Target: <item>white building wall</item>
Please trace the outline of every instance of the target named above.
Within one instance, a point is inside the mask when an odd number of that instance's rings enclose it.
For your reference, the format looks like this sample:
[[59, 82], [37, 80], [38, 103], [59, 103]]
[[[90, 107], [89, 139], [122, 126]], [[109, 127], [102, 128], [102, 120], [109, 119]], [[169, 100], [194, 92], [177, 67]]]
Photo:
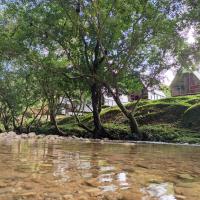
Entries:
[[148, 99], [151, 100], [157, 100], [161, 99], [166, 98], [165, 94], [163, 92], [159, 91], [149, 91], [148, 94]]
[[[113, 98], [114, 97], [109, 97], [105, 95], [104, 96], [104, 102], [105, 100], [104, 105], [109, 106], [116, 106], [117, 105]], [[128, 96], [126, 95], [122, 95], [121, 94], [120, 99], [123, 104], [128, 103]]]

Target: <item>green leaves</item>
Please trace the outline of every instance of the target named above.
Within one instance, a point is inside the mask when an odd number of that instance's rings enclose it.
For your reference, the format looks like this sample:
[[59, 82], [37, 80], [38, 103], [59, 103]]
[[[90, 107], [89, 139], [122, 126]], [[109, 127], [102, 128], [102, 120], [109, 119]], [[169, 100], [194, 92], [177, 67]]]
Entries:
[[[57, 99], [64, 94], [64, 91], [69, 90], [76, 99], [80, 91], [84, 91], [86, 97], [92, 84], [96, 84], [100, 87], [106, 83], [114, 89], [118, 90], [123, 93], [128, 93], [139, 90], [145, 85], [153, 84], [157, 84], [161, 73], [178, 63], [174, 62], [170, 64], [166, 61], [169, 56], [178, 58], [185, 46], [184, 42], [179, 33], [182, 27], [182, 23], [184, 10], [184, 2], [172, 0], [153, 1], [141, 0], [108, 0], [88, 1], [84, 0], [76, 1], [69, 0], [41, 1], [30, 0], [28, 1], [21, 1], [19, 0], [14, 2], [10, 1], [6, 1], [5, 8], [1, 13], [0, 18], [0, 50], [2, 63], [11, 61], [16, 71], [14, 73], [25, 72], [30, 74], [31, 79], [35, 85], [35, 88], [31, 86], [33, 93], [36, 91], [41, 95], [40, 98], [47, 98], [49, 102]], [[20, 83], [16, 82], [16, 86], [24, 87]], [[23, 74], [18, 75], [20, 76], [24, 80]], [[35, 98], [31, 94], [30, 98]]]

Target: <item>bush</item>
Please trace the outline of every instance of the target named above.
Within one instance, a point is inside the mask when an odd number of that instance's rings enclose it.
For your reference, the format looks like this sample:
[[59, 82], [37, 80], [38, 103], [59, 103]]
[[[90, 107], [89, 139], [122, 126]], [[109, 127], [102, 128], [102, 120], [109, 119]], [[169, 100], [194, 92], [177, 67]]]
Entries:
[[197, 133], [187, 129], [179, 128], [171, 126], [168, 124], [161, 124], [157, 125], [150, 125], [141, 127], [141, 131], [144, 136], [144, 140], [151, 141], [168, 142], [172, 142], [172, 143], [176, 142], [185, 143], [196, 143], [200, 142], [200, 134]]
[[180, 135], [179, 134], [176, 130], [175, 128], [171, 127], [168, 125], [156, 125], [152, 126], [150, 125], [146, 126], [146, 125], [142, 127], [141, 126], [141, 131], [144, 137], [144, 140], [151, 141], [169, 142], [171, 142], [176, 138]]
[[198, 104], [197, 104], [193, 106], [186, 110], [183, 116], [183, 121], [182, 119], [183, 124], [185, 127], [199, 130], [200, 126], [200, 103]]
[[108, 135], [109, 139], [116, 140], [128, 140], [133, 139], [132, 134], [131, 134], [129, 129], [128, 126], [114, 124], [108, 123], [110, 124], [106, 123], [108, 124], [104, 124], [104, 126], [106, 130], [108, 133]]

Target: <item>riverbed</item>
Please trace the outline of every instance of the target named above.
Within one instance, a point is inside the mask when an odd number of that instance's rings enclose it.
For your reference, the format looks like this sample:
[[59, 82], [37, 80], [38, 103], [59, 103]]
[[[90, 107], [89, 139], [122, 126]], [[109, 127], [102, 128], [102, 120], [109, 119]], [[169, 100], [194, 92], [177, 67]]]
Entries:
[[30, 137], [14, 137], [6, 137], [0, 138], [0, 200], [91, 200], [95, 199], [100, 200], [182, 200], [200, 200], [200, 147], [196, 146], [189, 146], [154, 144], [136, 144], [132, 143], [118, 144], [74, 140], [62, 140], [43, 137], [40, 138]]

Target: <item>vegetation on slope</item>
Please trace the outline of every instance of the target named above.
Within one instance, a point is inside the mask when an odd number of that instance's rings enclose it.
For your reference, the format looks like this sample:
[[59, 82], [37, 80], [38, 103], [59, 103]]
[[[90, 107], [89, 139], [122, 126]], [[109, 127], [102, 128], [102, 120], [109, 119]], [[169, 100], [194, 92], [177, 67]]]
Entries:
[[[144, 136], [143, 140], [150, 141], [170, 142], [187, 143], [200, 143], [200, 129], [199, 125], [200, 119], [199, 115], [200, 113], [200, 95], [192, 95], [194, 96], [175, 97], [153, 101], [143, 100], [141, 101], [136, 113], [136, 117], [138, 122], [140, 126], [140, 130]], [[110, 107], [102, 110], [101, 114], [101, 118], [105, 128], [109, 134], [109, 139], [113, 139], [122, 140], [122, 139], [129, 140], [135, 139], [131, 133], [128, 124], [127, 120], [120, 111], [117, 107]], [[72, 116], [67, 118], [61, 119], [58, 123], [59, 127], [69, 135], [74, 135], [80, 137], [92, 137], [92, 135], [84, 130], [77, 126], [75, 119]], [[92, 114], [88, 113], [80, 117], [81, 121], [92, 127]], [[134, 102], [126, 104], [126, 108], [130, 109], [134, 106]], [[48, 127], [50, 126], [46, 125], [46, 131], [49, 131]]]

